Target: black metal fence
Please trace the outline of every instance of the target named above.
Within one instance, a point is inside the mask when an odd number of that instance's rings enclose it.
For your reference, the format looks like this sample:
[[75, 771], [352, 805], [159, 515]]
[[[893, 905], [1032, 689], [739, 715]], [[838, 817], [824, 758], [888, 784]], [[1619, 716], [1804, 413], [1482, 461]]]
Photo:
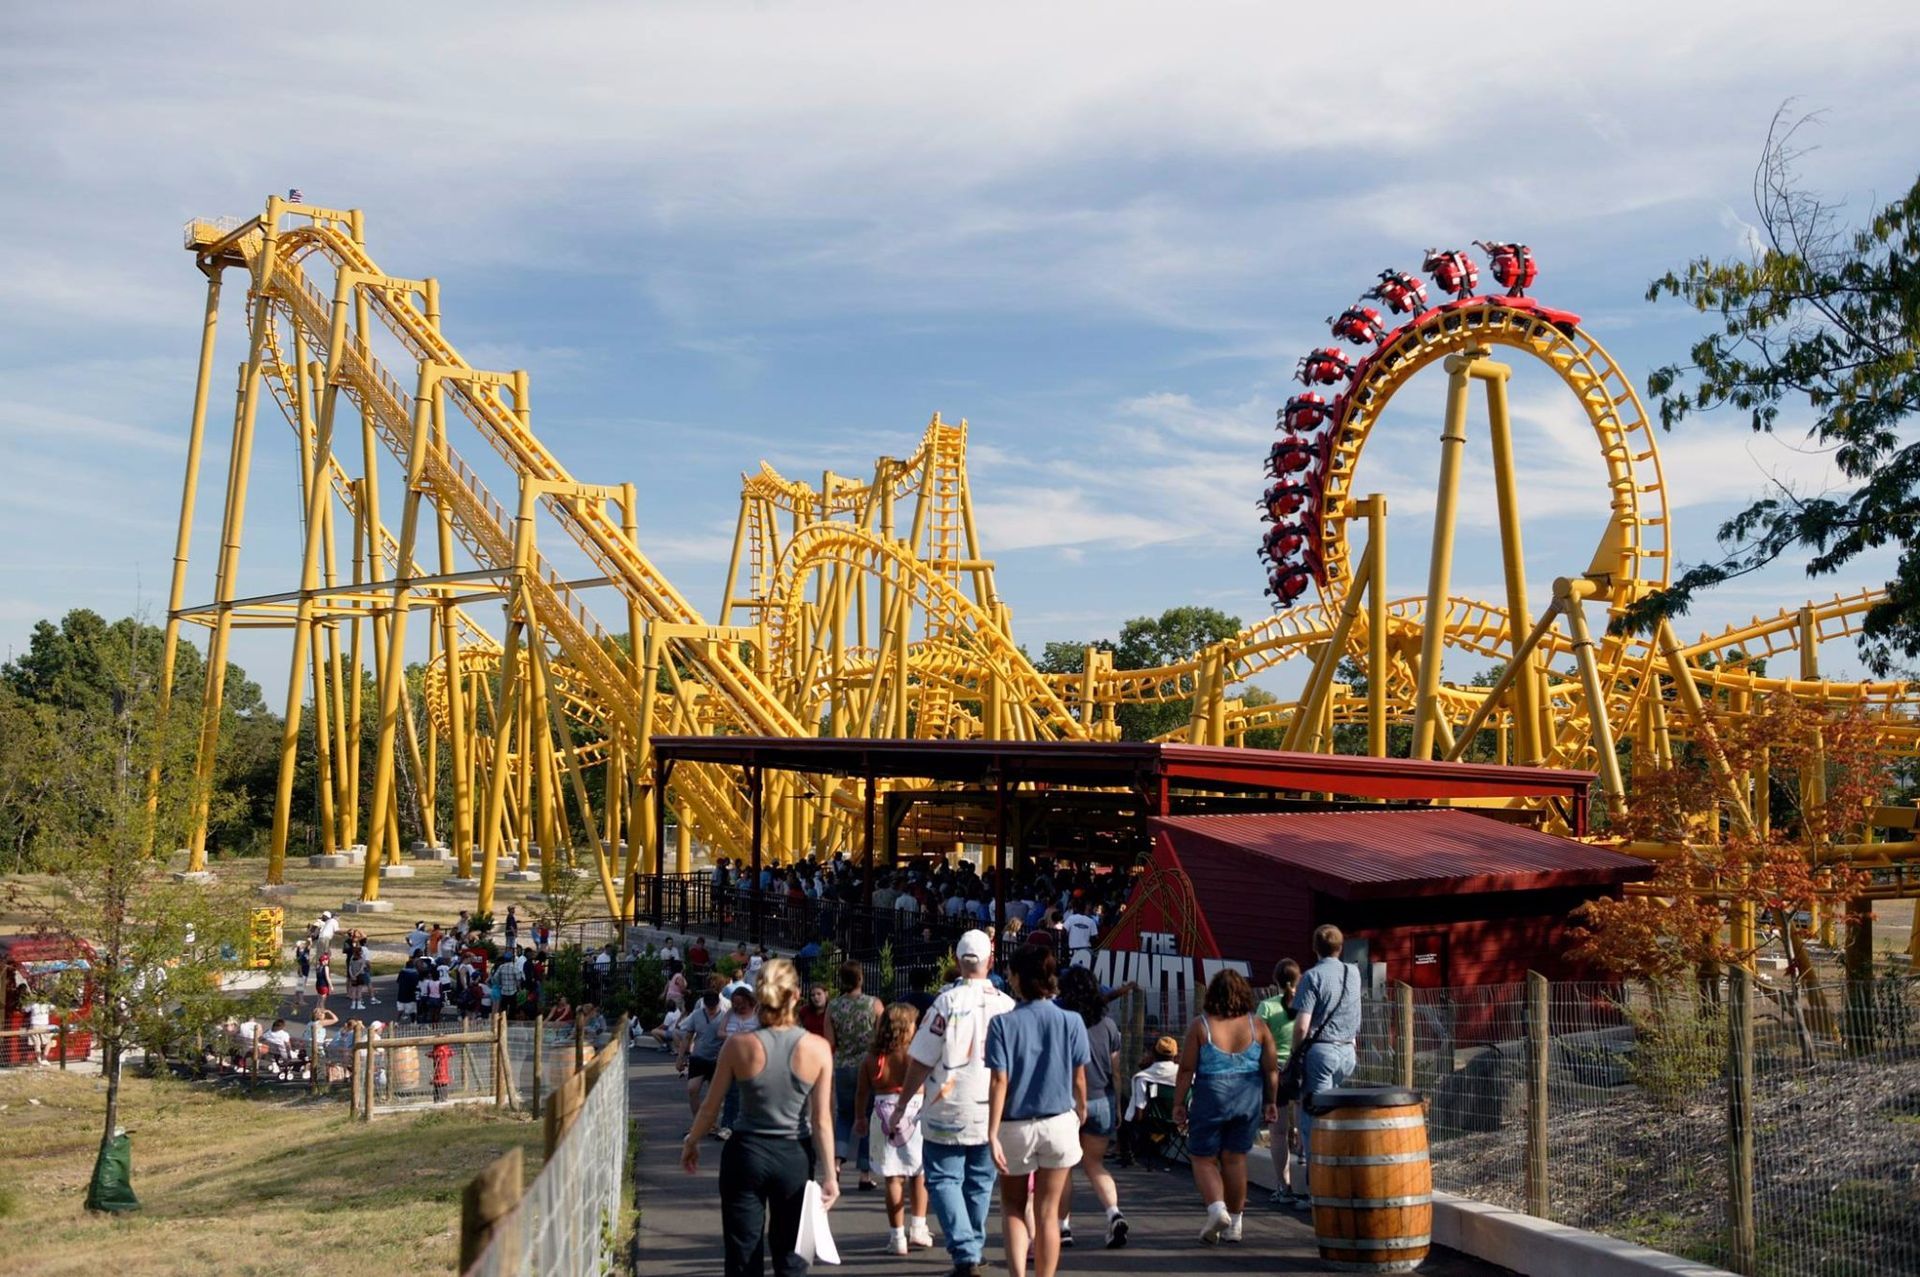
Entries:
[[[881, 909], [830, 899], [796, 899], [759, 893], [743, 882], [717, 888], [710, 872], [640, 878], [640, 915], [655, 929], [706, 938], [716, 957], [736, 942], [798, 952], [812, 942], [832, 943], [835, 961], [858, 961], [866, 970], [866, 989], [887, 999], [924, 988], [963, 932], [982, 926], [976, 919], [928, 910]], [[1001, 934], [997, 939], [1002, 957], [1026, 938]], [[802, 975], [811, 980], [830, 978], [830, 974], [814, 968]]]

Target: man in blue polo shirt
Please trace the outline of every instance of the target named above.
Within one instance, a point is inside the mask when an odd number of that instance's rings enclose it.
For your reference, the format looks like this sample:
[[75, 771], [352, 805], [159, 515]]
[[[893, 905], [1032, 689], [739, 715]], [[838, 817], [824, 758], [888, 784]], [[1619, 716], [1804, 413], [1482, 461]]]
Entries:
[[[1302, 976], [1292, 1005], [1294, 1052], [1304, 1051], [1300, 1125], [1303, 1153], [1311, 1165], [1312, 1097], [1318, 1092], [1343, 1085], [1356, 1069], [1355, 1043], [1361, 1026], [1362, 1000], [1360, 973], [1357, 966], [1340, 961], [1345, 938], [1338, 927], [1328, 924], [1317, 928], [1311, 940], [1318, 962]], [[1300, 1209], [1310, 1209], [1310, 1200], [1304, 1193], [1296, 1200]]]

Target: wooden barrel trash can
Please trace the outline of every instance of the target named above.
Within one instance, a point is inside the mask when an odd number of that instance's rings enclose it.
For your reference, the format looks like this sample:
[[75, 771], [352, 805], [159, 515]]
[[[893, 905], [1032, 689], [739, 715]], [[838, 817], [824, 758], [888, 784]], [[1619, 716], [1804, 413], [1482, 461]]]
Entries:
[[1333, 1088], [1313, 1095], [1309, 1177], [1315, 1230], [1321, 1258], [1336, 1270], [1362, 1272], [1403, 1272], [1415, 1270], [1429, 1254], [1432, 1216], [1432, 1180], [1424, 1112], [1420, 1094], [1406, 1088]]

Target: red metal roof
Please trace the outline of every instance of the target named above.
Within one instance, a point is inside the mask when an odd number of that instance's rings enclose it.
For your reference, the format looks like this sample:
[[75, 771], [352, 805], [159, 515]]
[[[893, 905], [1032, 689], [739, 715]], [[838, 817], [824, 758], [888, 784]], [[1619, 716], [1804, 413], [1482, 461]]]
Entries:
[[1308, 889], [1347, 899], [1389, 898], [1485, 891], [1515, 891], [1586, 886], [1612, 886], [1651, 876], [1654, 866], [1641, 859], [1459, 809], [1429, 808], [1384, 808], [1378, 811], [1308, 812], [1160, 817], [1149, 822], [1155, 833], [1167, 835], [1180, 862], [1194, 880], [1215, 878], [1214, 869], [1228, 870], [1249, 890], [1269, 893], [1281, 880], [1262, 872], [1263, 866]]

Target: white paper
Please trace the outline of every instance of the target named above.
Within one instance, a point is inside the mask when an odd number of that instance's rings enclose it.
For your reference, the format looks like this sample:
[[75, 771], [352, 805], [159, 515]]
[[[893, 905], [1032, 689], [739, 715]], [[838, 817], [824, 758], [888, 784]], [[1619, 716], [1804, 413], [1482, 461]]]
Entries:
[[809, 1180], [805, 1190], [803, 1206], [795, 1247], [796, 1253], [809, 1263], [840, 1264], [841, 1260], [831, 1233], [828, 1214], [819, 1185], [816, 1181]]

